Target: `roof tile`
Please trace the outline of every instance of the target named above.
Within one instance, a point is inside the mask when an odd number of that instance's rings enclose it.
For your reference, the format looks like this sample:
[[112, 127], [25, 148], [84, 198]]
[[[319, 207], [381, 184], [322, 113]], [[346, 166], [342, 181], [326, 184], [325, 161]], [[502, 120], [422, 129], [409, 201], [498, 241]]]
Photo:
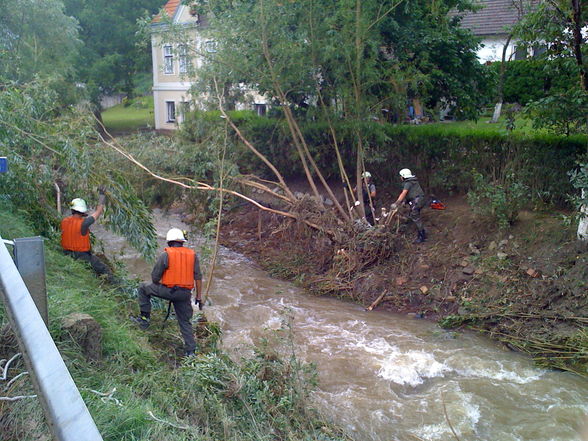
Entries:
[[[167, 15], [171, 18], [174, 16], [178, 8], [181, 4], [181, 0], [168, 0], [166, 4], [163, 7], [163, 9]], [[161, 15], [159, 14], [153, 18], [152, 23], [157, 23], [162, 20], [161, 19]]]
[[508, 33], [508, 28], [519, 21], [519, 13], [513, 4], [513, 0], [477, 0], [484, 7], [476, 12], [464, 12], [455, 14], [463, 17], [461, 24], [464, 27], [471, 30], [476, 35], [484, 36], [487, 35], [496, 35]]

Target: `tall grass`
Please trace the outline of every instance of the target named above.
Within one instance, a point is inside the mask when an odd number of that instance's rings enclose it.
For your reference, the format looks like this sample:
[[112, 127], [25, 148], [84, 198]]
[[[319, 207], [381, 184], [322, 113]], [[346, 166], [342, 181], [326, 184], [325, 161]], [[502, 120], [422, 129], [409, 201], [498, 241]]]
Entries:
[[[316, 384], [313, 367], [301, 364], [288, 350], [284, 359], [276, 348], [288, 346], [289, 339], [278, 336], [280, 342], [256, 347], [252, 356], [235, 361], [212, 345], [193, 359], [177, 359], [172, 348], [181, 344], [176, 327], [170, 324], [163, 333], [158, 326], [152, 326], [146, 333], [132, 327], [128, 320], [128, 313], [136, 308], [135, 300], [129, 294], [116, 291], [99, 279], [82, 263], [61, 254], [54, 242], [46, 241], [46, 260], [50, 331], [104, 439], [113, 441], [136, 440], [180, 441], [185, 440], [340, 440], [348, 438], [309, 406], [309, 395]], [[50, 435], [37, 399], [26, 399], [13, 402], [0, 402], [0, 440], [36, 440], [46, 438]], [[62, 319], [72, 311], [91, 314], [101, 324], [103, 332], [103, 352], [101, 361], [90, 362], [82, 354], [79, 347], [65, 336], [61, 326]], [[18, 215], [5, 210], [0, 213], [0, 235], [5, 238], [28, 236], [35, 234]], [[8, 330], [6, 313], [0, 306], [0, 358], [10, 357], [18, 350]], [[3, 395], [10, 396], [34, 394], [29, 377], [24, 377], [13, 384]], [[11, 379], [26, 368], [21, 362], [8, 372]], [[94, 392], [111, 393], [111, 400]]]

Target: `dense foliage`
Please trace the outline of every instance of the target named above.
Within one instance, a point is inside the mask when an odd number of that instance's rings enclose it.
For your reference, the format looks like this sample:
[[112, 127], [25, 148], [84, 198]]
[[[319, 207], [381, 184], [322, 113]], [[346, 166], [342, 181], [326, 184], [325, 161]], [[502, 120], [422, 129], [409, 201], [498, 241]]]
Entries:
[[139, 18], [154, 15], [166, 2], [162, 0], [119, 0], [115, 1], [97, 0], [90, 1], [76, 0], [63, 0], [68, 14], [72, 15], [79, 23], [80, 38], [83, 43], [79, 57], [73, 61], [78, 74], [77, 78], [85, 84], [93, 101], [97, 102], [102, 95], [117, 92], [123, 92], [130, 96], [133, 94], [135, 74], [151, 70], [150, 52], [146, 46], [140, 45], [141, 37], [137, 35], [138, 27], [136, 23]]
[[[95, 123], [90, 112], [81, 107], [63, 108], [57, 92], [51, 88], [51, 82], [39, 80], [21, 86], [9, 85], [0, 91], [0, 154], [8, 158], [9, 172], [0, 176], [0, 196], [24, 211], [42, 235], [53, 235], [61, 215], [67, 212], [67, 202], [76, 197], [82, 197], [92, 204], [95, 200], [97, 186], [107, 186], [108, 205], [105, 214], [106, 225], [128, 238], [137, 249], [149, 256], [154, 252], [155, 236], [148, 209], [137, 197], [124, 175], [111, 164], [105, 150], [105, 146], [98, 143]], [[56, 185], [61, 190], [64, 209], [61, 214], [57, 210]]]
[[[509, 61], [505, 73], [503, 91], [505, 103], [517, 103], [524, 106], [531, 102], [548, 96], [555, 93], [563, 92], [569, 90], [570, 84], [576, 80], [575, 73], [570, 67], [568, 63], [562, 63], [561, 60], [548, 60], [537, 58], [531, 58], [529, 59]], [[493, 74], [498, 75], [500, 68], [500, 63], [494, 63], [488, 67]]]
[[0, 72], [0, 84], [5, 80], [24, 82], [31, 80], [35, 75], [64, 75], [72, 72], [71, 64], [75, 57], [80, 46], [76, 21], [65, 14], [63, 4], [60, 0], [0, 0]]
[[454, 8], [463, 9], [469, 7], [469, 2], [448, 0], [439, 2], [347, 1], [339, 2], [317, 1], [285, 2], [273, 0], [263, 2], [215, 0], [195, 5], [199, 12], [207, 14], [210, 20], [209, 34], [218, 44], [218, 52], [201, 54], [213, 62], [208, 64], [206, 72], [198, 72], [205, 79], [215, 76], [236, 93], [242, 93], [242, 84], [253, 87], [276, 101], [284, 102], [284, 96], [291, 105], [311, 113], [315, 104], [326, 106], [346, 118], [365, 118], [374, 116], [403, 121], [406, 115], [407, 100], [418, 99], [430, 110], [448, 103], [455, 104], [461, 116], [477, 115], [486, 79], [485, 71], [475, 56], [477, 41], [470, 32], [460, 27], [458, 19], [448, 16], [448, 11]]

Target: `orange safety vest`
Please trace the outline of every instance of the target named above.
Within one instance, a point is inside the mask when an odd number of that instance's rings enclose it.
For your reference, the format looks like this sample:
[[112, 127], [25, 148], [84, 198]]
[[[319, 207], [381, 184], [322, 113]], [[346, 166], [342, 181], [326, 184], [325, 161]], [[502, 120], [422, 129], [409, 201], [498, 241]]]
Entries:
[[61, 245], [64, 250], [82, 252], [88, 252], [91, 248], [89, 231], [84, 237], [81, 233], [81, 229], [84, 218], [74, 216], [70, 216], [63, 219], [61, 223]]
[[171, 288], [175, 286], [192, 290], [194, 287], [194, 274], [195, 252], [191, 249], [183, 247], [168, 247], [164, 249], [168, 256], [168, 267], [164, 272], [161, 281], [162, 284]]

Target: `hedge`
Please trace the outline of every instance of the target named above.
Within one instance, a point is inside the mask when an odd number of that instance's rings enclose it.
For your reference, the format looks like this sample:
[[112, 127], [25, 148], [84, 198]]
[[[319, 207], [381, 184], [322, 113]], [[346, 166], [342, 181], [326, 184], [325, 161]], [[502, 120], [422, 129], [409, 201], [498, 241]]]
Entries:
[[[575, 165], [576, 159], [585, 152], [588, 142], [586, 136], [561, 136], [541, 134], [537, 135], [500, 133], [486, 129], [452, 128], [451, 124], [414, 126], [383, 124], [376, 122], [362, 122], [358, 128], [366, 148], [366, 165], [380, 185], [398, 183], [397, 170], [407, 167], [416, 172], [430, 193], [467, 192], [472, 182], [471, 170], [475, 170], [492, 179], [500, 179], [506, 173], [515, 173], [518, 182], [527, 185], [531, 191], [531, 197], [549, 203], [564, 204], [572, 189], [567, 174]], [[246, 137], [287, 177], [303, 176], [303, 171], [286, 124], [283, 120], [237, 114], [238, 125]], [[327, 178], [337, 178], [339, 174], [329, 125], [324, 122], [311, 122], [302, 124], [301, 130], [318, 165]], [[338, 143], [347, 171], [353, 173], [355, 166], [356, 126], [348, 122], [337, 122], [335, 128], [338, 138]], [[243, 145], [239, 155], [239, 166], [242, 173], [257, 173], [269, 178], [273, 178], [265, 165]], [[220, 120], [213, 117], [209, 121]]]

